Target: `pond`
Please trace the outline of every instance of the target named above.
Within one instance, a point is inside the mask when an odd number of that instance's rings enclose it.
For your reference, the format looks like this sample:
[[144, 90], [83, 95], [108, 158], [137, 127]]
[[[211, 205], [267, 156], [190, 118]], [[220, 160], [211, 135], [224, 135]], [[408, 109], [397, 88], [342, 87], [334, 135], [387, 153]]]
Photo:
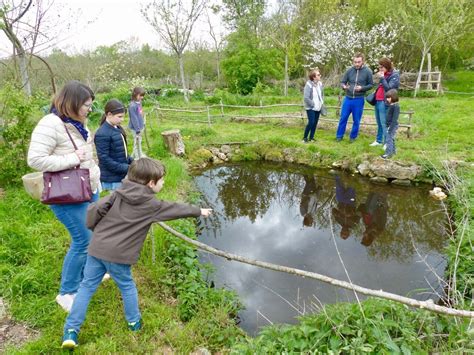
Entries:
[[[222, 250], [255, 259], [314, 272], [369, 288], [389, 292], [422, 300], [431, 299], [437, 301], [443, 293], [446, 260], [442, 253], [447, 240], [446, 223], [447, 219], [440, 203], [429, 198], [428, 188], [404, 187], [374, 184], [362, 177], [292, 165], [281, 165], [258, 162], [215, 167], [194, 178], [206, 204], [215, 210], [213, 216], [205, 221], [198, 232], [200, 241]], [[318, 281], [231, 261], [204, 252], [200, 254], [200, 262], [214, 265], [215, 272], [210, 276], [217, 287], [225, 287], [236, 291], [245, 307], [239, 314], [241, 327], [250, 334], [256, 334], [259, 327], [274, 323], [297, 323], [297, 316], [317, 312], [326, 303], [355, 301], [354, 292]]]

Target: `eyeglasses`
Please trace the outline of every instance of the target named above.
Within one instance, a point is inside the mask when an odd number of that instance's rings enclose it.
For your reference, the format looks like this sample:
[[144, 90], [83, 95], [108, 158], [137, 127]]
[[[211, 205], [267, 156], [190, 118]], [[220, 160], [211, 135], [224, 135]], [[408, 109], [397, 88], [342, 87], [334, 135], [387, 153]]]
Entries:
[[91, 104], [85, 104], [84, 102], [83, 107], [84, 105], [87, 109], [91, 109], [93, 105], [93, 102], [89, 103]]

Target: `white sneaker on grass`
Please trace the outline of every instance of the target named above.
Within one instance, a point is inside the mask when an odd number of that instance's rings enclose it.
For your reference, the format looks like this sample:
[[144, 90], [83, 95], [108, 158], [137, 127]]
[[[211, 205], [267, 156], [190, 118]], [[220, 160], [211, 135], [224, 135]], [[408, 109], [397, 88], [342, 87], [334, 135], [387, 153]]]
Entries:
[[371, 147], [380, 145], [382, 144], [376, 141], [372, 142], [369, 146], [373, 146]]
[[65, 311], [69, 313], [72, 307], [76, 294], [65, 294], [63, 295], [57, 295], [55, 300]]
[[383, 146], [383, 150], [385, 151], [387, 147], [387, 146], [385, 143]]

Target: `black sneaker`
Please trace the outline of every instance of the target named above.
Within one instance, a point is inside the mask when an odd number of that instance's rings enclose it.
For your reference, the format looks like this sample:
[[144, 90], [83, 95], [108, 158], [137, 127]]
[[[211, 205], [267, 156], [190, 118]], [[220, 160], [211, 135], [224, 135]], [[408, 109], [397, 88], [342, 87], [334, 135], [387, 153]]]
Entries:
[[386, 160], [390, 158], [390, 156], [386, 154], [384, 154], [380, 156], [382, 159]]

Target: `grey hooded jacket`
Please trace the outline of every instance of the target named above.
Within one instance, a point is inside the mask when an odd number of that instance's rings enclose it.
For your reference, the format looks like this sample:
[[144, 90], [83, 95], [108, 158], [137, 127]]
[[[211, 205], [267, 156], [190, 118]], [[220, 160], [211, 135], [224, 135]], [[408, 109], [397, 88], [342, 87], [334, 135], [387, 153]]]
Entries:
[[111, 262], [130, 265], [137, 262], [146, 236], [152, 223], [156, 222], [188, 217], [197, 217], [201, 215], [200, 207], [184, 204], [157, 200], [155, 194], [150, 187], [124, 179], [122, 186], [112, 194], [100, 199], [97, 203], [91, 204], [87, 211], [87, 227], [93, 231], [93, 236], [88, 249], [88, 254], [100, 259]]

